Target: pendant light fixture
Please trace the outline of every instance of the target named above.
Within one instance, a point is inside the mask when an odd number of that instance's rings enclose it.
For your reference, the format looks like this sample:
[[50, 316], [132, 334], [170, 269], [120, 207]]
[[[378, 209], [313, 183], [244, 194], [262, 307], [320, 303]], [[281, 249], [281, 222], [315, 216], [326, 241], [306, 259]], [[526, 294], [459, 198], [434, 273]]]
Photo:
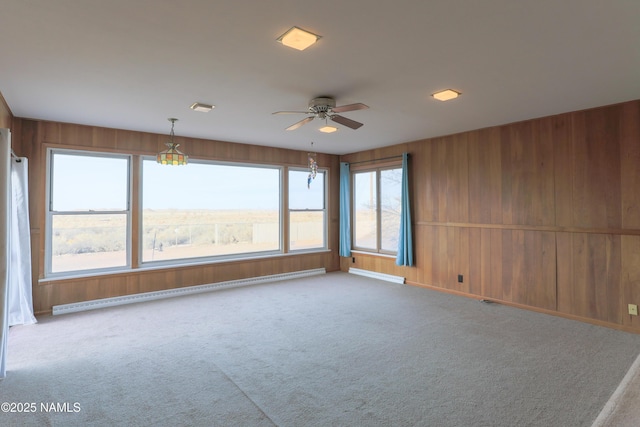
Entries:
[[175, 118], [169, 118], [168, 120], [172, 123], [171, 127], [170, 136], [170, 140], [164, 144], [169, 148], [157, 154], [157, 163], [165, 165], [187, 165], [188, 161], [188, 156], [177, 149], [180, 144], [174, 143], [174, 128], [175, 122], [179, 120]]

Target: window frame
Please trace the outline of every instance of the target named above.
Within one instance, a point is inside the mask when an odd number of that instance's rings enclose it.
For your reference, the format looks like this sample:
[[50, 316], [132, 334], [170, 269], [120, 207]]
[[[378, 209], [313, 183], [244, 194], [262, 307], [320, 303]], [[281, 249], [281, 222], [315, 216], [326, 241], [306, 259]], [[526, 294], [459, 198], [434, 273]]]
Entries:
[[284, 253], [284, 184], [284, 179], [285, 167], [281, 165], [269, 164], [257, 164], [242, 162], [233, 162], [202, 159], [190, 159], [189, 164], [201, 164], [217, 166], [246, 167], [260, 169], [270, 169], [278, 171], [278, 194], [279, 198], [278, 207], [278, 224], [279, 228], [278, 241], [278, 248], [271, 250], [212, 255], [199, 256], [161, 260], [155, 260], [145, 261], [143, 257], [144, 245], [143, 235], [144, 233], [144, 207], [143, 203], [144, 197], [144, 161], [155, 161], [155, 156], [144, 155], [139, 158], [139, 196], [138, 245], [138, 253], [139, 267], [143, 268], [156, 267], [168, 267], [180, 265], [206, 264], [214, 262], [229, 261], [243, 259], [253, 259], [257, 258], [281, 255]]
[[[45, 240], [44, 273], [47, 278], [81, 276], [130, 270], [132, 263], [132, 198], [133, 194], [132, 189], [133, 166], [132, 155], [128, 154], [96, 151], [55, 148], [49, 147], [46, 153], [46, 179], [45, 204], [46, 208], [45, 217]], [[126, 223], [125, 228], [125, 264], [110, 267], [69, 270], [53, 272], [53, 222], [55, 216], [78, 216], [80, 215], [124, 215]], [[126, 171], [126, 206], [124, 210], [70, 210], [54, 211], [53, 207], [54, 199], [54, 165], [55, 155], [66, 155], [70, 156], [119, 159], [126, 160], [127, 164]]]
[[[330, 243], [330, 176], [331, 168], [318, 168], [324, 177], [323, 208], [316, 211], [323, 211], [323, 246], [308, 247], [290, 250], [290, 218], [288, 186], [289, 170], [309, 172], [305, 166], [282, 163], [268, 163], [207, 159], [190, 159], [190, 163], [204, 163], [233, 166], [277, 169], [279, 174], [278, 197], [278, 224], [279, 228], [278, 249], [270, 250], [199, 257], [180, 258], [154, 261], [143, 261], [143, 160], [156, 160], [152, 154], [143, 154], [101, 149], [66, 147], [53, 144], [45, 147], [45, 180], [44, 246], [43, 275], [40, 280], [62, 280], [167, 268], [211, 264], [221, 262], [242, 261], [308, 253], [319, 253], [328, 251]], [[54, 211], [55, 198], [54, 167], [56, 154], [79, 156], [79, 158], [89, 158], [100, 157], [126, 160], [126, 210], [89, 210], [93, 206], [88, 206], [86, 211]], [[53, 226], [56, 225], [54, 218], [58, 215], [123, 215], [123, 220], [126, 224], [123, 229], [120, 221], [118, 230], [124, 231], [125, 261], [120, 265], [96, 268], [82, 268], [59, 271], [51, 271], [56, 267], [53, 244], [56, 243]], [[61, 191], [73, 191], [72, 184], [64, 183]], [[89, 243], [99, 243], [97, 239]], [[119, 234], [118, 243], [122, 239]], [[65, 204], [59, 206], [66, 208]]]
[[[329, 170], [325, 168], [318, 168], [316, 178], [312, 181], [311, 186], [318, 178], [318, 176], [322, 175], [324, 180], [323, 183], [323, 209], [291, 209], [290, 190], [290, 180], [289, 171], [308, 173], [310, 169], [302, 167], [288, 167], [286, 172], [287, 174], [287, 187], [286, 191], [287, 197], [287, 240], [286, 245], [289, 253], [299, 253], [320, 251], [328, 249], [328, 192]], [[309, 248], [291, 249], [291, 212], [323, 212], [323, 242], [322, 246]]]
[[[393, 251], [382, 249], [382, 211], [381, 194], [382, 190], [381, 181], [382, 172], [387, 170], [402, 169], [402, 161], [392, 161], [370, 165], [356, 166], [351, 168], [350, 172], [351, 192], [351, 234], [352, 250], [362, 252], [392, 256], [397, 256], [397, 248]], [[356, 174], [372, 173], [375, 172], [376, 192], [376, 248], [371, 248], [367, 247], [357, 246], [356, 233], [357, 229], [356, 202]]]

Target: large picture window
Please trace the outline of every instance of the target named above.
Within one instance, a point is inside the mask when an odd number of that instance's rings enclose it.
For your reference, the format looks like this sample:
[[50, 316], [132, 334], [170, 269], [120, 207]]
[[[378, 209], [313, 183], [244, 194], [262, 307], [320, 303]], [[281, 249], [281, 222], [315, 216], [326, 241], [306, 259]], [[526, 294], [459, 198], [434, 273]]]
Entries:
[[49, 274], [89, 270], [101, 270], [125, 267], [129, 265], [130, 251], [128, 235], [130, 228], [130, 157], [121, 155], [99, 154], [89, 154], [58, 150], [50, 150], [49, 155], [49, 166], [50, 170], [48, 207], [47, 214], [47, 246], [46, 269]]
[[309, 249], [326, 248], [326, 196], [325, 185], [326, 172], [321, 170], [317, 172], [315, 179], [308, 183], [309, 170], [290, 170], [288, 178], [289, 191], [288, 195], [289, 205], [289, 247], [291, 251]]
[[191, 162], [185, 167], [169, 167], [157, 164], [155, 159], [145, 159], [142, 163], [142, 199], [141, 262], [152, 262], [204, 257], [227, 257], [232, 255], [266, 253], [281, 250], [281, 220], [281, 168], [256, 166], [223, 164], [207, 162]]
[[354, 249], [393, 254], [397, 252], [401, 205], [401, 188], [402, 168], [393, 167], [354, 172], [353, 177], [353, 243]]
[[[286, 252], [321, 250], [327, 248], [327, 170], [320, 170], [311, 184], [307, 185], [308, 170], [275, 165], [262, 165], [194, 160], [184, 167], [161, 166], [151, 157], [52, 148], [48, 150], [48, 163], [45, 271], [47, 278], [94, 274], [137, 268], [277, 255]], [[289, 186], [284, 188], [285, 172]]]

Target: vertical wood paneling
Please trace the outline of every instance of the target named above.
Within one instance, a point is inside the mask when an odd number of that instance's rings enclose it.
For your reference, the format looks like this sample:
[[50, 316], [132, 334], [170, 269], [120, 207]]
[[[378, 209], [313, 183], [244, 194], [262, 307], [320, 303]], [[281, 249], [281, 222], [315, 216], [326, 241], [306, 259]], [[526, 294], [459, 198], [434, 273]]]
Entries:
[[87, 126], [76, 126], [68, 124], [64, 124], [58, 125], [55, 132], [50, 128], [52, 124], [44, 124], [45, 134], [45, 141], [51, 143], [62, 144], [67, 143], [75, 145], [79, 147], [89, 147], [94, 146], [94, 133], [91, 127]]
[[628, 315], [628, 303], [640, 305], [640, 236], [622, 236], [621, 241], [621, 269], [623, 273], [621, 277], [621, 305], [620, 310], [622, 313], [622, 324], [640, 330], [640, 316]]
[[574, 160], [573, 197], [573, 226], [591, 228], [621, 228], [621, 181], [620, 142], [619, 137], [620, 107], [610, 107], [573, 113], [573, 156]]
[[519, 271], [519, 262], [520, 258], [514, 253], [513, 242], [514, 238], [513, 231], [505, 230], [501, 230], [501, 242], [502, 255], [501, 270], [502, 294], [502, 299], [506, 301], [513, 301], [513, 296], [512, 292], [514, 279], [514, 271]]
[[447, 206], [449, 190], [449, 176], [447, 158], [447, 140], [443, 138], [439, 138], [431, 141], [431, 172], [430, 177], [434, 191], [434, 199], [432, 203], [434, 211], [434, 221], [444, 222], [447, 221], [448, 206]]
[[500, 145], [500, 135], [499, 128], [490, 128], [471, 133], [468, 138], [469, 196], [469, 222], [474, 223], [497, 224], [502, 223], [502, 183]]
[[416, 246], [417, 263], [420, 267], [418, 270], [417, 281], [420, 283], [432, 285], [434, 284], [433, 274], [434, 270], [433, 263], [433, 247], [434, 235], [433, 233], [434, 227], [426, 225], [418, 225], [415, 242]]
[[456, 279], [458, 268], [458, 256], [460, 232], [463, 229], [456, 227], [444, 227], [441, 231], [446, 240], [446, 254], [439, 253], [445, 257], [442, 261], [444, 267], [443, 271], [444, 275], [440, 279], [444, 287], [452, 289], [458, 288]]
[[[0, 128], [9, 128], [13, 131], [13, 116], [10, 109], [1, 93], [0, 94]], [[17, 154], [22, 155], [21, 152]]]
[[[486, 296], [534, 307], [555, 310], [556, 306], [555, 261], [555, 235], [551, 232], [544, 232], [520, 230], [504, 230], [501, 234], [501, 245], [494, 250], [497, 256], [491, 258], [491, 262], [497, 264], [494, 269], [498, 268], [501, 263], [501, 287], [488, 288]], [[493, 235], [489, 234], [491, 241], [490, 245], [494, 244]]]
[[448, 169], [451, 173], [448, 186], [449, 190], [448, 195], [450, 198], [448, 205], [450, 206], [446, 221], [451, 222], [469, 222], [469, 182], [468, 149], [468, 133], [454, 135], [451, 140], [447, 150], [451, 153], [448, 157]]
[[[455, 288], [460, 291], [467, 293], [471, 293], [471, 285], [472, 279], [470, 275], [470, 257], [471, 253], [470, 248], [470, 230], [467, 228], [455, 228], [457, 229], [455, 259], [456, 268], [452, 277], [454, 278]], [[463, 275], [463, 283], [458, 283], [457, 278], [458, 274]]]
[[486, 236], [487, 232], [483, 233], [483, 237], [489, 237], [490, 241], [489, 245], [490, 257], [490, 265], [488, 266], [489, 274], [489, 282], [483, 288], [483, 295], [494, 298], [503, 299], [504, 289], [504, 285], [502, 273], [504, 259], [503, 257], [502, 230], [494, 229], [488, 231], [488, 236]]
[[547, 138], [553, 142], [554, 152], [554, 158], [555, 226], [568, 227], [573, 225], [573, 193], [574, 163], [571, 124], [570, 116], [565, 115], [550, 118], [543, 134], [543, 138]]
[[517, 302], [530, 306], [552, 310], [556, 310], [556, 248], [555, 233], [551, 232], [524, 231], [524, 268], [522, 280], [517, 280], [518, 293]]
[[557, 311], [564, 313], [573, 314], [573, 304], [574, 300], [573, 293], [573, 288], [577, 286], [573, 281], [573, 269], [574, 263], [572, 245], [572, 233], [566, 233], [556, 232], [557, 270], [556, 282], [557, 300]]
[[502, 164], [506, 167], [503, 171], [502, 184], [506, 187], [503, 191], [503, 211], [506, 219], [504, 223], [524, 225], [554, 225], [555, 218], [554, 211], [553, 160], [553, 145], [552, 141], [541, 138], [540, 123], [536, 121], [527, 121], [503, 127], [502, 136]]
[[[88, 127], [82, 126], [78, 126], [76, 130], [68, 125], [52, 122], [37, 122], [39, 129], [39, 139], [37, 143], [52, 143], [57, 144], [61, 143], [61, 128], [65, 128], [66, 135], [85, 132], [89, 130]], [[87, 140], [85, 138], [77, 137], [72, 137], [68, 136], [64, 139], [68, 141], [74, 140], [74, 145], [81, 145], [81, 142]], [[87, 141], [91, 141], [90, 137]]]
[[510, 128], [506, 126], [499, 127], [500, 135], [500, 147], [501, 169], [501, 182], [500, 186], [501, 192], [501, 197], [502, 223], [508, 225], [514, 224], [513, 207], [514, 203], [513, 198], [513, 177], [516, 173], [514, 170], [515, 163], [512, 158], [512, 148], [510, 144], [511, 138], [511, 133]]
[[435, 237], [432, 243], [432, 263], [434, 271], [434, 275], [433, 279], [435, 284], [443, 287], [447, 287], [449, 270], [448, 262], [449, 258], [449, 242], [447, 234], [447, 227], [435, 227]]
[[620, 136], [621, 180], [622, 216], [622, 228], [640, 229], [640, 173], [637, 172], [640, 167], [640, 103], [628, 103], [621, 106], [622, 111]]
[[[417, 251], [420, 263], [415, 276], [417, 282], [501, 301], [552, 311], [604, 324], [630, 326], [640, 331], [638, 319], [627, 315], [627, 303], [640, 304], [640, 260], [636, 254], [640, 251], [640, 167], [640, 100], [623, 104], [564, 114], [411, 143], [409, 147], [415, 167], [413, 176]], [[465, 274], [464, 284], [457, 284], [457, 274]], [[366, 157], [368, 152], [357, 154]]]
[[560, 246], [558, 264], [560, 269], [558, 288], [558, 311], [583, 317], [619, 324], [623, 318], [620, 304], [621, 292], [621, 237], [616, 235], [575, 233], [559, 236]]
[[467, 222], [469, 217], [468, 174], [467, 143], [466, 136], [458, 135], [453, 137], [439, 138], [432, 141], [430, 145], [430, 161], [428, 165], [431, 169], [428, 178], [431, 182], [432, 193], [428, 191], [427, 197], [432, 197], [427, 202], [434, 209], [434, 220], [441, 222]]
[[467, 292], [476, 295], [484, 295], [483, 288], [488, 281], [487, 272], [484, 266], [490, 266], [490, 253], [489, 249], [490, 239], [487, 243], [483, 241], [484, 233], [485, 229], [475, 228], [469, 228], [468, 265], [468, 271], [465, 276], [467, 284]]

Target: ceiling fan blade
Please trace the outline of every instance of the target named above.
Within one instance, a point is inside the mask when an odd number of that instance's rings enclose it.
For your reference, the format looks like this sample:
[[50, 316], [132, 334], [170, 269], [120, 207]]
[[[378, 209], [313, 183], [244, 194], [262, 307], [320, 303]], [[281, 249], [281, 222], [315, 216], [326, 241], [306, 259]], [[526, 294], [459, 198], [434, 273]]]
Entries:
[[286, 128], [287, 131], [295, 130], [314, 119], [314, 116], [310, 116], [312, 117], [308, 117]]
[[333, 115], [329, 117], [331, 118], [331, 120], [348, 127], [352, 129], [357, 129], [364, 125], [363, 124], [359, 122], [355, 121], [339, 115]]
[[356, 104], [351, 104], [342, 106], [338, 106], [330, 109], [334, 112], [339, 113], [350, 111], [367, 109], [370, 108], [366, 105], [361, 103], [354, 103]]
[[276, 111], [278, 112], [274, 112], [271, 114], [309, 114], [309, 111]]

